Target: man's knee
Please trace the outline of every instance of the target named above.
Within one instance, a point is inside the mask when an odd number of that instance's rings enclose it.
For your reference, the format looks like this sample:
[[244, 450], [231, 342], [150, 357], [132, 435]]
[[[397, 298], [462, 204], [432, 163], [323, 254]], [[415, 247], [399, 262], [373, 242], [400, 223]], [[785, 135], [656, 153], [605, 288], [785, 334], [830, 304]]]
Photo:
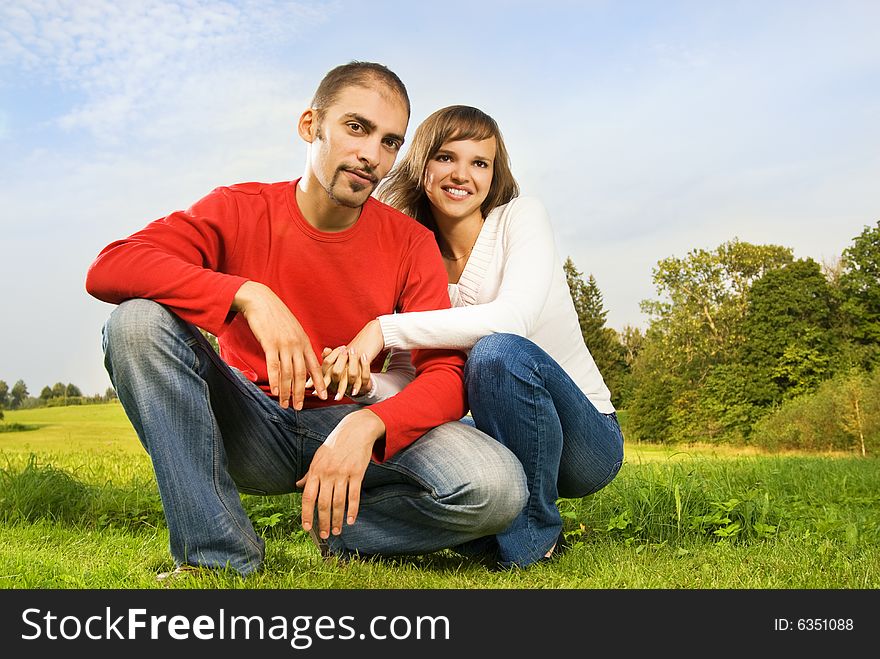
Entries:
[[483, 533], [488, 534], [498, 533], [506, 529], [521, 512], [527, 501], [528, 493], [526, 478], [520, 463], [511, 452], [505, 460], [493, 469], [477, 471], [471, 485], [477, 494], [483, 514]]
[[439, 427], [431, 431], [429, 454], [422, 457], [432, 463], [429, 469], [436, 472], [437, 493], [449, 503], [458, 505], [467, 519], [465, 523], [479, 527], [483, 534], [497, 533], [505, 529], [522, 510], [528, 495], [526, 479], [521, 463], [511, 451], [481, 431], [467, 424], [452, 422]]
[[161, 305], [151, 300], [143, 299], [131, 299], [118, 304], [104, 325], [103, 331], [105, 352], [109, 347], [126, 351], [143, 347], [149, 343], [175, 322], [175, 316]]

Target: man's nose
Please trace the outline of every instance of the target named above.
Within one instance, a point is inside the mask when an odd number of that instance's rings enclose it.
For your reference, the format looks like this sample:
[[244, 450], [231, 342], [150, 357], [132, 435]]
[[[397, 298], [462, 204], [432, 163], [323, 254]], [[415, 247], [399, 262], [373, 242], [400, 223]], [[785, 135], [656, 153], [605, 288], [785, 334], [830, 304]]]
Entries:
[[359, 160], [372, 169], [379, 165], [382, 145], [380, 139], [375, 139], [370, 138], [362, 140], [358, 155]]

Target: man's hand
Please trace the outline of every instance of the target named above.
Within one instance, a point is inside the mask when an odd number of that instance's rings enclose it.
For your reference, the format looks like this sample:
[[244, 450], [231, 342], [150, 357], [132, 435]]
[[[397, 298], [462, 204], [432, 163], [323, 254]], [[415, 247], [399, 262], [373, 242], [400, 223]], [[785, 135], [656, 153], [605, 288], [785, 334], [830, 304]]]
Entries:
[[331, 532], [335, 535], [341, 534], [347, 501], [348, 513], [346, 521], [350, 525], [354, 523], [358, 515], [361, 485], [372, 454], [373, 444], [386, 433], [384, 422], [369, 409], [361, 409], [344, 417], [316, 452], [308, 471], [295, 485], [303, 488], [302, 503], [302, 528], [308, 532], [314, 524], [314, 513], [317, 505], [319, 534], [321, 538], [328, 538]]
[[265, 285], [249, 280], [241, 286], [235, 295], [231, 309], [242, 314], [265, 353], [268, 376], [272, 395], [277, 396], [281, 407], [287, 408], [292, 397], [294, 410], [302, 410], [307, 376], [311, 375], [315, 383], [315, 392], [324, 400], [327, 396], [322, 371], [311, 345], [309, 338], [296, 318], [276, 294]]
[[331, 351], [325, 348], [323, 355], [322, 369], [324, 374], [324, 386], [338, 391], [335, 398], [339, 401], [348, 389], [353, 397], [362, 391], [369, 391], [370, 383], [370, 365], [384, 347], [384, 338], [378, 320], [373, 320], [366, 324], [348, 345], [339, 347]]

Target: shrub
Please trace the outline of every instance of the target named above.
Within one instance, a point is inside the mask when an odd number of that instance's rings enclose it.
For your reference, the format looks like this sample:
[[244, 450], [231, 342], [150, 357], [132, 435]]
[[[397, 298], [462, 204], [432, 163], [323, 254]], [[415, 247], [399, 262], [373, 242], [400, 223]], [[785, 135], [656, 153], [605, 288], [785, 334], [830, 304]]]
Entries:
[[815, 392], [786, 401], [774, 412], [755, 423], [752, 440], [753, 444], [772, 450], [785, 449], [816, 450], [853, 450], [865, 454], [876, 452], [880, 447], [880, 369], [868, 374], [855, 369], [824, 382]]

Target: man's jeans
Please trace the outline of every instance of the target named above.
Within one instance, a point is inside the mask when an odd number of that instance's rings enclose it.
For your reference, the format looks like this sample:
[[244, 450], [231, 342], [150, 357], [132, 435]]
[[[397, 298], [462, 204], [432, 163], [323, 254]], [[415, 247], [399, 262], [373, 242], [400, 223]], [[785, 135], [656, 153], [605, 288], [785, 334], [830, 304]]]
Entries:
[[[104, 327], [105, 365], [125, 411], [152, 460], [170, 535], [171, 552], [176, 563], [232, 568], [245, 575], [259, 568], [264, 556], [264, 542], [256, 533], [242, 506], [239, 493], [280, 494], [296, 491], [295, 482], [305, 474], [317, 449], [343, 417], [361, 406], [339, 405], [301, 411], [285, 409], [239, 373], [224, 363], [197, 329], [155, 302], [136, 298], [118, 305]], [[431, 552], [504, 530], [521, 511], [528, 493], [521, 464], [510, 451], [478, 430], [453, 421], [432, 430], [382, 464], [371, 462], [365, 474], [358, 520], [330, 538], [333, 552], [389, 555]]]
[[472, 417], [476, 426], [512, 450], [525, 469], [529, 494], [527, 504], [508, 529], [496, 536], [502, 566], [524, 566], [540, 559], [553, 545], [563, 528], [556, 502], [558, 497], [579, 498], [598, 491], [612, 480], [620, 469], [623, 458], [623, 437], [615, 414], [600, 413], [563, 369], [545, 352], [529, 340], [513, 334], [491, 334], [477, 342], [468, 357], [465, 376]]

